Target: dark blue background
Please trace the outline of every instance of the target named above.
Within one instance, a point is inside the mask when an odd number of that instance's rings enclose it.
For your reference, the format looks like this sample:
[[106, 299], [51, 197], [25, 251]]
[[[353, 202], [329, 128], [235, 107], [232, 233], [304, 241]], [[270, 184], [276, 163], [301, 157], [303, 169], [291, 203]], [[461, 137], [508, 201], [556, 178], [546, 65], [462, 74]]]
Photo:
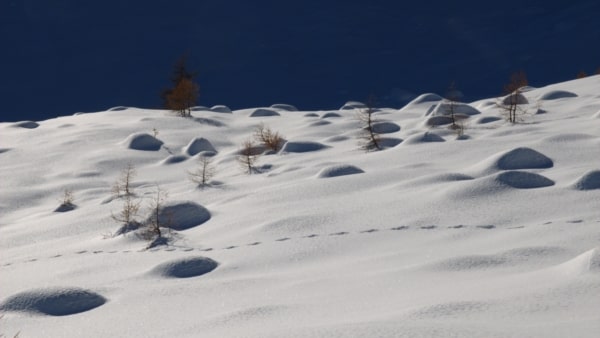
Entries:
[[600, 1], [460, 2], [438, 1], [330, 1], [168, 0], [131, 1], [31, 0], [1, 0], [0, 5], [0, 84], [2, 121], [38, 120], [85, 111], [96, 111], [119, 105], [154, 108], [161, 106], [160, 91], [168, 86], [171, 67], [180, 55], [189, 52], [189, 67], [199, 72], [200, 105], [227, 104], [233, 109], [283, 103], [293, 104], [302, 109], [336, 109], [348, 100], [365, 100], [371, 93], [378, 97], [380, 105], [399, 107], [411, 98], [423, 92], [443, 93], [451, 81], [455, 81], [467, 100], [499, 95], [511, 72], [525, 69], [533, 86], [573, 79], [581, 69], [593, 74], [600, 65]]

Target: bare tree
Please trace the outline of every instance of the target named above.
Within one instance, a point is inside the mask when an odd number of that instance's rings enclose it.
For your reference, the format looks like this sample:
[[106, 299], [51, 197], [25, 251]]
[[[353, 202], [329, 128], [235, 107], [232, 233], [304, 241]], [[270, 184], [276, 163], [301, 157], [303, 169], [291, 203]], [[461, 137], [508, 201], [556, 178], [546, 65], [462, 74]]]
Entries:
[[285, 139], [277, 132], [272, 131], [269, 127], [262, 123], [255, 128], [254, 135], [255, 140], [259, 142], [266, 148], [271, 150], [275, 152], [279, 151], [283, 145]]
[[375, 151], [382, 150], [381, 142], [381, 138], [379, 134], [375, 129], [374, 125], [380, 121], [373, 115], [377, 112], [374, 106], [374, 99], [372, 95], [367, 102], [367, 107], [360, 110], [357, 117], [360, 123], [362, 132], [359, 136], [361, 149], [368, 151]]
[[239, 152], [238, 161], [244, 170], [247, 174], [251, 174], [256, 171], [255, 164], [258, 160], [261, 152], [255, 145], [252, 140], [247, 140], [242, 143], [242, 148]]
[[517, 114], [523, 114], [527, 111], [519, 107], [519, 105], [524, 104], [526, 100], [522, 94], [523, 90], [522, 88], [528, 85], [528, 81], [525, 72], [519, 71], [520, 72], [513, 73], [510, 78], [510, 82], [504, 86], [504, 93], [508, 95], [503, 100], [498, 102], [497, 105], [501, 110], [505, 112], [507, 120], [513, 124], [517, 122]]
[[128, 196], [133, 195], [133, 188], [131, 185], [133, 179], [137, 174], [135, 167], [130, 161], [125, 168], [121, 172], [118, 180], [114, 184], [112, 188], [113, 195], [118, 198], [124, 196]]
[[198, 159], [199, 165], [194, 171], [188, 171], [188, 176], [191, 181], [195, 183], [202, 188], [208, 185], [211, 178], [215, 175], [216, 171], [212, 163], [212, 159], [208, 157], [204, 156], [200, 156]]

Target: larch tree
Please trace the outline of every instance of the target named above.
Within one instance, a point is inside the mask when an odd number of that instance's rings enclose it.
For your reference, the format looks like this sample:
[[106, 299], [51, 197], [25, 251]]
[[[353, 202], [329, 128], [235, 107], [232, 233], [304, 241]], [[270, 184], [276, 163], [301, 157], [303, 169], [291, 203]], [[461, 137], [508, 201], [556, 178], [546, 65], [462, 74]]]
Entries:
[[162, 96], [166, 108], [176, 112], [183, 117], [187, 117], [191, 116], [191, 109], [197, 102], [199, 95], [199, 86], [194, 80], [196, 73], [188, 71], [186, 64], [187, 58], [184, 54], [175, 64], [171, 78], [171, 82], [173, 83], [173, 87], [163, 91]]

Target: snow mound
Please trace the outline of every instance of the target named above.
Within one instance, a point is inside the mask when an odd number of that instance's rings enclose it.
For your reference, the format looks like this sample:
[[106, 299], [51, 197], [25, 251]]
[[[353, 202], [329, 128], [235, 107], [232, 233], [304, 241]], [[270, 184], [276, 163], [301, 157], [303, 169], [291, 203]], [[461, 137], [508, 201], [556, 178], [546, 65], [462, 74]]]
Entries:
[[486, 159], [475, 166], [478, 169], [484, 174], [493, 172], [497, 170], [509, 170], [532, 169], [544, 169], [553, 167], [553, 161], [546, 156], [530, 148], [524, 147], [520, 147], [494, 155]]
[[364, 104], [364, 103], [356, 101], [349, 101], [345, 103], [339, 110], [347, 110], [360, 109], [364, 109], [368, 107]]
[[573, 187], [578, 190], [589, 190], [600, 189], [600, 170], [593, 170], [586, 173], [573, 184]]
[[529, 102], [527, 98], [522, 94], [520, 93], [514, 93], [506, 96], [501, 100], [502, 104], [506, 105], [515, 104], [519, 105], [522, 104], [528, 104]]
[[344, 164], [334, 165], [323, 169], [318, 173], [317, 178], [328, 178], [341, 176], [357, 174], [364, 173], [364, 171], [356, 166]]
[[403, 140], [399, 138], [389, 138], [385, 137], [387, 138], [380, 138], [379, 143], [380, 146], [385, 149], [386, 148], [392, 148], [403, 142]]
[[61, 203], [55, 210], [54, 208], [54, 212], [60, 212], [60, 213], [64, 212], [68, 212], [76, 209], [77, 208], [76, 205], [75, 205], [71, 203]]
[[156, 151], [160, 149], [163, 143], [163, 142], [157, 139], [153, 136], [146, 133], [135, 133], [128, 136], [122, 143], [129, 149], [147, 151]]
[[436, 104], [432, 110], [428, 111], [426, 115], [439, 116], [444, 116], [451, 115], [453, 109], [455, 114], [464, 115], [469, 116], [481, 114], [481, 112], [475, 108], [467, 104], [461, 103], [452, 103], [443, 101]]
[[170, 155], [165, 159], [160, 162], [160, 164], [167, 165], [173, 164], [180, 163], [187, 160], [188, 158], [187, 156], [183, 155]]
[[306, 117], [317, 117], [320, 116], [316, 113], [307, 113], [303, 116]]
[[123, 106], [118, 106], [114, 107], [107, 109], [107, 111], [123, 111], [129, 109], [129, 107]]
[[433, 102], [442, 101], [443, 99], [442, 97], [436, 94], [430, 93], [424, 93], [426, 94], [422, 94], [410, 102], [408, 105], [419, 104], [429, 102]]
[[195, 106], [189, 109], [192, 111], [210, 111], [210, 108], [209, 108], [205, 106]]
[[329, 137], [324, 140], [326, 142], [340, 142], [345, 141], [349, 139], [350, 139], [350, 137], [343, 135], [337, 135]]
[[482, 117], [476, 120], [475, 123], [480, 124], [485, 124], [495, 122], [501, 120], [502, 120], [502, 118], [497, 116], [484, 116], [486, 117]]
[[425, 123], [427, 126], [432, 127], [446, 125], [450, 124], [454, 121], [462, 120], [463, 119], [468, 118], [468, 116], [464, 115], [455, 115], [455, 119], [453, 120], [451, 116], [441, 115], [437, 116], [432, 116], [427, 119]]
[[35, 314], [41, 314], [53, 316], [65, 316], [85, 312], [100, 306], [106, 303], [107, 299], [100, 295], [92, 291], [79, 288], [48, 288], [44, 289], [38, 289], [22, 292], [12, 296], [5, 300], [0, 306], [1, 311], [10, 311], [25, 312]]
[[269, 107], [271, 108], [286, 111], [298, 111], [298, 110], [295, 106], [288, 104], [274, 104]]
[[211, 219], [211, 213], [204, 207], [192, 201], [179, 201], [177, 202], [169, 202], [164, 204], [159, 213], [159, 222], [172, 229], [180, 231], [192, 228], [201, 225]]
[[507, 171], [499, 174], [495, 177], [496, 181], [514, 188], [523, 189], [529, 189], [546, 187], [554, 185], [554, 181], [551, 180], [541, 175], [533, 173], [520, 171]]
[[435, 142], [444, 142], [445, 140], [440, 136], [434, 133], [429, 132], [425, 132], [423, 133], [419, 133], [411, 136], [406, 139], [403, 143], [404, 144], [410, 145], [417, 144]]
[[270, 109], [263, 108], [259, 108], [255, 110], [250, 114], [250, 117], [265, 117], [276, 116], [280, 116], [280, 115], [277, 111]]
[[221, 113], [232, 113], [231, 109], [227, 106], [223, 105], [215, 105], [210, 108], [211, 111]]
[[321, 118], [325, 119], [328, 118], [338, 118], [342, 116], [338, 113], [332, 112], [327, 112], [329, 113], [325, 113]]
[[317, 151], [328, 148], [329, 147], [318, 142], [306, 141], [297, 141], [293, 142], [289, 141], [285, 143], [280, 152], [283, 153], [301, 153]]
[[331, 122], [326, 120], [321, 120], [313, 122], [308, 125], [309, 127], [313, 127], [327, 125], [331, 124]]
[[39, 125], [37, 122], [31, 121], [21, 121], [13, 124], [12, 126], [16, 128], [33, 129], [34, 129], [40, 126]]
[[553, 167], [553, 161], [546, 156], [530, 148], [524, 147], [520, 147], [509, 151], [499, 157], [496, 163], [497, 167], [502, 170], [529, 169], [540, 169]]
[[545, 93], [538, 98], [541, 100], [554, 100], [558, 99], [567, 98], [577, 97], [578, 95], [574, 93], [568, 91], [560, 90], [553, 90], [546, 93]]
[[182, 152], [190, 156], [193, 156], [200, 153], [205, 152], [212, 153], [214, 156], [217, 152], [213, 145], [206, 139], [201, 137], [199, 138], [195, 138], [188, 143], [182, 150]]
[[162, 277], [171, 278], [187, 278], [200, 276], [210, 272], [217, 268], [219, 263], [209, 258], [200, 256], [198, 257], [193, 257], [175, 260], [160, 264], [151, 270], [151, 274], [157, 275]]
[[376, 133], [381, 134], [392, 133], [400, 131], [400, 126], [395, 123], [391, 122], [379, 122], [373, 124], [373, 131]]

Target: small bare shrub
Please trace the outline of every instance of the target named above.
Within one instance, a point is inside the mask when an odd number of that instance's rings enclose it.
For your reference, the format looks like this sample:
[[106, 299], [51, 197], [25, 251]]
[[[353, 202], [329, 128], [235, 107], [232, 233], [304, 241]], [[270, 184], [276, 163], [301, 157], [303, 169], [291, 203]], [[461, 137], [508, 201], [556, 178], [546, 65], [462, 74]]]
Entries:
[[133, 195], [133, 189], [131, 185], [133, 179], [137, 173], [135, 168], [132, 163], [128, 163], [126, 167], [122, 170], [118, 180], [114, 184], [112, 188], [113, 195], [117, 198], [125, 196]]
[[271, 150], [275, 152], [279, 151], [283, 145], [285, 139], [277, 132], [273, 131], [262, 123], [255, 128], [254, 136], [255, 140], [262, 144], [266, 148]]
[[375, 123], [380, 121], [373, 115], [377, 112], [373, 105], [374, 98], [371, 96], [367, 102], [367, 107], [359, 111], [357, 118], [359, 120], [361, 129], [361, 133], [359, 136], [361, 149], [362, 149], [368, 152], [382, 150], [381, 141], [381, 137], [377, 132], [374, 127]]
[[261, 151], [257, 147], [252, 140], [247, 140], [242, 143], [242, 147], [239, 152], [238, 161], [243, 169], [247, 174], [251, 174], [257, 171], [255, 165], [259, 158]]
[[63, 190], [63, 194], [61, 198], [59, 200], [60, 205], [59, 206], [55, 211], [60, 212], [70, 211], [76, 208], [76, 207], [74, 203], [74, 195], [72, 190], [68, 188], [67, 188]]
[[212, 159], [206, 156], [202, 156], [198, 158], [199, 166], [193, 171], [188, 171], [188, 176], [191, 181], [197, 185], [202, 188], [207, 186], [210, 180], [215, 174], [216, 170], [212, 164]]
[[131, 195], [125, 195], [124, 197], [123, 204], [121, 210], [118, 214], [111, 214], [111, 218], [117, 222], [122, 224], [121, 228], [115, 233], [115, 236], [127, 233], [138, 229], [140, 225], [139, 221], [136, 219], [138, 215], [140, 207], [140, 201]]
[[[165, 244], [168, 242], [168, 228], [172, 225], [168, 217], [165, 219], [164, 215], [161, 215], [165, 201], [168, 197], [168, 193], [157, 186], [155, 193], [147, 207], [148, 211], [150, 215], [141, 234], [142, 237], [150, 242], [148, 248], [154, 247], [158, 245]], [[160, 228], [166, 228], [167, 232], [164, 231]]]

